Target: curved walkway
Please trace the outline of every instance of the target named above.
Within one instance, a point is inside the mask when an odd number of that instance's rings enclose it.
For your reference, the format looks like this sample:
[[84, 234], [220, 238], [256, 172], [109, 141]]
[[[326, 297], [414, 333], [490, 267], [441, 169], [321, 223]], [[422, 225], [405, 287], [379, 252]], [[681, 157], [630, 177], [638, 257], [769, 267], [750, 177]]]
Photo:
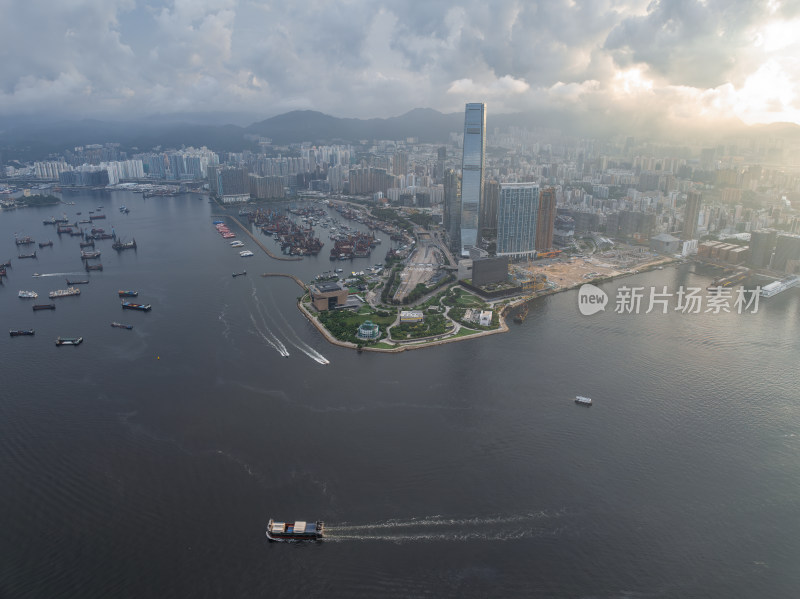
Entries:
[[286, 273], [264, 273], [260, 275], [263, 277], [282, 277], [289, 278], [293, 280], [305, 291], [309, 290], [308, 289], [305, 283], [295, 275]]

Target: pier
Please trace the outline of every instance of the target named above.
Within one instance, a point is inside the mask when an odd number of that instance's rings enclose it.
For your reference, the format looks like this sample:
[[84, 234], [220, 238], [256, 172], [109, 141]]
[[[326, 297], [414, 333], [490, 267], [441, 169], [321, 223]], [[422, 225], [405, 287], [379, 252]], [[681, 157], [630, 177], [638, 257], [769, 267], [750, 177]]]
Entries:
[[264, 273], [260, 276], [265, 277], [282, 277], [289, 278], [293, 280], [305, 291], [309, 290], [308, 289], [305, 283], [300, 279], [294, 275], [286, 273]]

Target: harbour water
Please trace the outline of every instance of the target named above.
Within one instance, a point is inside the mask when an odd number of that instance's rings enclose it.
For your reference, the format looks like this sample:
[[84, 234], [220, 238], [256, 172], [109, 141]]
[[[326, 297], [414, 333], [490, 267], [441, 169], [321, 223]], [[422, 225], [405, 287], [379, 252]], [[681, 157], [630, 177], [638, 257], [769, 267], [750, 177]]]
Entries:
[[[574, 290], [532, 303], [527, 319], [508, 333], [395, 355], [360, 353], [329, 345], [295, 308], [299, 287], [289, 279], [258, 277], [260, 272], [291, 272], [306, 280], [332, 267], [325, 252], [299, 262], [273, 261], [239, 235], [256, 256], [245, 259], [213, 230], [211, 204], [193, 195], [145, 199], [127, 192], [65, 195], [76, 205], [0, 212], [0, 260], [13, 259], [0, 295], [3, 326], [36, 329], [33, 337], [1, 337], [4, 378], [0, 390], [0, 597], [516, 597], [795, 597], [800, 586], [800, 414], [797, 367], [800, 344], [800, 289], [762, 301], [756, 314], [614, 314], [613, 307], [593, 316], [580, 316]], [[139, 244], [137, 251], [114, 252], [109, 241], [97, 242], [104, 271], [84, 273], [77, 240], [41, 223], [51, 216], [100, 207], [109, 217], [99, 225]], [[684, 265], [602, 284], [612, 298], [619, 285], [706, 287], [716, 274]], [[264, 533], [268, 518], [325, 520], [330, 537], [320, 544], [267, 543]], [[91, 279], [79, 296], [56, 299], [57, 309], [34, 312], [17, 290], [36, 290], [41, 298], [71, 277]], [[33, 260], [16, 260], [14, 233], [55, 241]], [[151, 313], [121, 311], [119, 289], [139, 290], [137, 302], [153, 304]], [[343, 264], [358, 271], [381, 260], [385, 246], [370, 258]], [[55, 347], [56, 336], [83, 336], [79, 347]], [[574, 404], [575, 394], [593, 397], [591, 409]], [[132, 331], [110, 327], [112, 321], [134, 325]]]

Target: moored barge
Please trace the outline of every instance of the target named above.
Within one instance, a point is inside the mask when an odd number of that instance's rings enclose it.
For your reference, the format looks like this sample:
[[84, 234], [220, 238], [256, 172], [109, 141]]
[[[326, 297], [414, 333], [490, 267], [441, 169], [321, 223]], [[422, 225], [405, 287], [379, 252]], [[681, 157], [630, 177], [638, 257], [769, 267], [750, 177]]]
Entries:
[[150, 304], [141, 304], [124, 301], [121, 303], [123, 309], [127, 309], [143, 311], [150, 311], [152, 307]]

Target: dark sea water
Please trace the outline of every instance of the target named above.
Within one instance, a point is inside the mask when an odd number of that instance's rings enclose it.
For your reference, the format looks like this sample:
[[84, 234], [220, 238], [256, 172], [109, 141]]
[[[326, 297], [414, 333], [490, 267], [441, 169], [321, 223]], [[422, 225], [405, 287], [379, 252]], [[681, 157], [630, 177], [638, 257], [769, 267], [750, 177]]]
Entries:
[[[259, 252], [244, 260], [213, 229], [210, 203], [193, 196], [145, 199], [128, 192], [65, 195], [77, 205], [0, 213], [0, 258], [14, 263], [0, 291], [0, 314], [4, 328], [36, 328], [35, 337], [0, 337], [3, 376], [0, 391], [0, 598], [211, 597], [795, 597], [800, 595], [800, 408], [798, 381], [800, 292], [795, 289], [760, 303], [757, 314], [578, 314], [576, 291], [541, 298], [509, 333], [396, 355], [360, 354], [327, 344], [294, 306], [300, 290], [290, 279], [258, 277], [261, 272], [292, 272], [306, 280], [332, 267], [326, 252], [300, 262], [278, 262]], [[138, 242], [139, 250], [115, 253], [108, 242], [98, 242], [104, 272], [92, 273], [80, 296], [58, 299], [56, 311], [35, 312], [16, 292], [35, 289], [44, 304], [47, 292], [65, 286], [65, 276], [84, 278], [77, 239], [58, 235], [42, 219], [102, 207], [109, 218], [97, 224]], [[269, 519], [325, 519], [331, 538], [316, 544], [268, 543], [263, 532]], [[686, 265], [609, 282], [602, 287], [611, 295], [622, 285], [707, 286], [715, 273]], [[17, 260], [14, 233], [55, 242], [34, 260]], [[118, 289], [137, 289], [150, 314], [121, 310]], [[55, 347], [57, 335], [85, 337], [80, 347]], [[386, 245], [371, 257], [344, 267], [359, 270], [381, 260]], [[591, 409], [573, 404], [576, 393], [595, 398]], [[109, 327], [113, 320], [135, 325], [131, 331]], [[230, 277], [246, 267], [247, 277]]]

